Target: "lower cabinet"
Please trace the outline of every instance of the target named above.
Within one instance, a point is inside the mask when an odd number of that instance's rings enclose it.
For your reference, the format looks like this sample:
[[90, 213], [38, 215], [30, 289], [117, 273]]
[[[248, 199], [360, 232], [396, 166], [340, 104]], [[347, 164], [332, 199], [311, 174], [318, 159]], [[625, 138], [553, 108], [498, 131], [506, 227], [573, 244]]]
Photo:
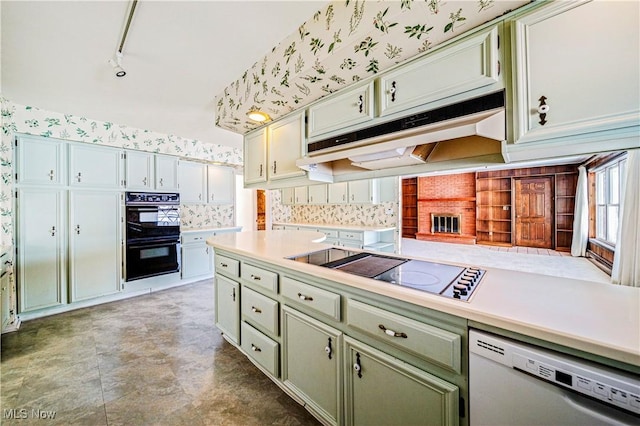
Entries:
[[283, 366], [282, 379], [286, 387], [303, 399], [308, 408], [327, 423], [335, 425], [342, 424], [342, 398], [341, 387], [342, 333], [338, 330], [324, 324], [287, 306], [283, 306]]
[[3, 253], [0, 257], [0, 331], [4, 330], [9, 324], [12, 318], [11, 294], [12, 278], [11, 255], [8, 253]]
[[225, 336], [231, 343], [239, 344], [240, 302], [240, 289], [238, 283], [216, 273], [215, 282], [215, 320], [216, 326]]
[[372, 347], [346, 336], [344, 340], [345, 344], [345, 412], [347, 425], [459, 425], [458, 406], [459, 395], [458, 388], [454, 385], [386, 354]]
[[258, 364], [262, 367], [270, 374], [275, 377], [279, 377], [279, 344], [244, 321], [241, 324], [241, 335], [242, 333], [241, 345], [242, 349]]
[[212, 249], [206, 245], [206, 239], [204, 235], [190, 235], [188, 236], [182, 235], [182, 258], [181, 273], [182, 279], [192, 278], [199, 276], [211, 275], [213, 272], [213, 260]]

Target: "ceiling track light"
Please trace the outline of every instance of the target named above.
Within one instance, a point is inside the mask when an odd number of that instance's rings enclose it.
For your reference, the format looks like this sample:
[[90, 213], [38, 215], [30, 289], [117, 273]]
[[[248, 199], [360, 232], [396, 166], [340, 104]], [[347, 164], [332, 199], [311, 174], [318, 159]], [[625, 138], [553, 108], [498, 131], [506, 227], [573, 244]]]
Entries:
[[126, 74], [126, 72], [122, 66], [123, 50], [127, 35], [130, 28], [133, 17], [137, 4], [138, 0], [133, 0], [131, 5], [125, 26], [118, 49], [117, 50], [114, 57], [108, 61], [112, 66], [114, 70], [116, 77], [124, 77]]

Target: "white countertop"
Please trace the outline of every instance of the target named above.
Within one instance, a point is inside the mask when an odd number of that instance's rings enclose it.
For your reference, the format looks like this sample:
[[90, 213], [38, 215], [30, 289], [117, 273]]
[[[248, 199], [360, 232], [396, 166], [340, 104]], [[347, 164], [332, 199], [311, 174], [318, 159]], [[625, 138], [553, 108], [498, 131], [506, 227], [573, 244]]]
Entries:
[[333, 270], [286, 259], [287, 257], [333, 247], [320, 242], [325, 238], [323, 234], [310, 231], [259, 231], [225, 234], [207, 239], [207, 244], [231, 252], [265, 261], [284, 268], [290, 268], [316, 276], [421, 306], [579, 350], [634, 365], [640, 365], [640, 289], [630, 287], [491, 268], [485, 268], [487, 273], [469, 302], [455, 300]]
[[307, 223], [275, 222], [271, 225], [297, 226], [301, 227], [314, 228], [326, 228], [349, 231], [370, 231], [381, 232], [386, 231], [395, 230], [396, 228], [392, 226], [390, 227], [378, 226], [368, 226], [337, 224], [329, 224]]
[[219, 228], [221, 227], [213, 228], [215, 227], [208, 228], [210, 227], [196, 228], [181, 228], [181, 233], [183, 234], [187, 233], [204, 232], [237, 232], [241, 231], [242, 227], [238, 226], [236, 227], [225, 227]]

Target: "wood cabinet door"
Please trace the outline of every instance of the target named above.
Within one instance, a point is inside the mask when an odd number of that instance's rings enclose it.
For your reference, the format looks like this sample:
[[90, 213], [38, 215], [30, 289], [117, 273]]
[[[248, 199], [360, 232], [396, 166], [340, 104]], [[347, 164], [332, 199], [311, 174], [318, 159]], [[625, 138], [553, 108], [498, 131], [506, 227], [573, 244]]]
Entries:
[[154, 181], [153, 177], [154, 167], [154, 154], [150, 153], [131, 151], [126, 152], [126, 179], [127, 189], [142, 190], [154, 189]]
[[345, 387], [346, 425], [459, 425], [459, 392], [458, 387], [450, 383], [347, 336], [345, 336]]
[[70, 266], [71, 302], [112, 294], [119, 291], [121, 277], [120, 196], [120, 192], [100, 192], [84, 191], [70, 191]]
[[342, 361], [342, 333], [287, 306], [283, 306], [283, 368], [282, 377], [285, 385], [308, 404], [330, 424], [342, 424], [340, 365]]
[[23, 188], [18, 190], [17, 201], [18, 210], [17, 229], [18, 252], [17, 265], [19, 288], [19, 312], [23, 312], [50, 307], [67, 303], [66, 278], [67, 262], [65, 241], [66, 241], [66, 191], [49, 188]]
[[552, 248], [553, 214], [553, 177], [537, 177], [535, 178], [524, 178], [515, 180], [515, 199], [516, 215], [515, 219], [516, 229], [515, 241], [517, 246], [544, 248]]

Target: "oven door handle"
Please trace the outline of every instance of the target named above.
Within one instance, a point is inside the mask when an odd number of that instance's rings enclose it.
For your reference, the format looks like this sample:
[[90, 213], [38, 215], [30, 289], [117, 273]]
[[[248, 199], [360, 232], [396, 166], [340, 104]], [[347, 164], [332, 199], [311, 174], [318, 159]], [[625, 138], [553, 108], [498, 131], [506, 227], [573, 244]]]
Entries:
[[172, 240], [151, 241], [153, 242], [146, 243], [128, 244], [127, 247], [129, 249], [143, 249], [160, 247], [170, 245], [175, 245], [179, 244], [179, 240], [175, 240], [171, 239]]

